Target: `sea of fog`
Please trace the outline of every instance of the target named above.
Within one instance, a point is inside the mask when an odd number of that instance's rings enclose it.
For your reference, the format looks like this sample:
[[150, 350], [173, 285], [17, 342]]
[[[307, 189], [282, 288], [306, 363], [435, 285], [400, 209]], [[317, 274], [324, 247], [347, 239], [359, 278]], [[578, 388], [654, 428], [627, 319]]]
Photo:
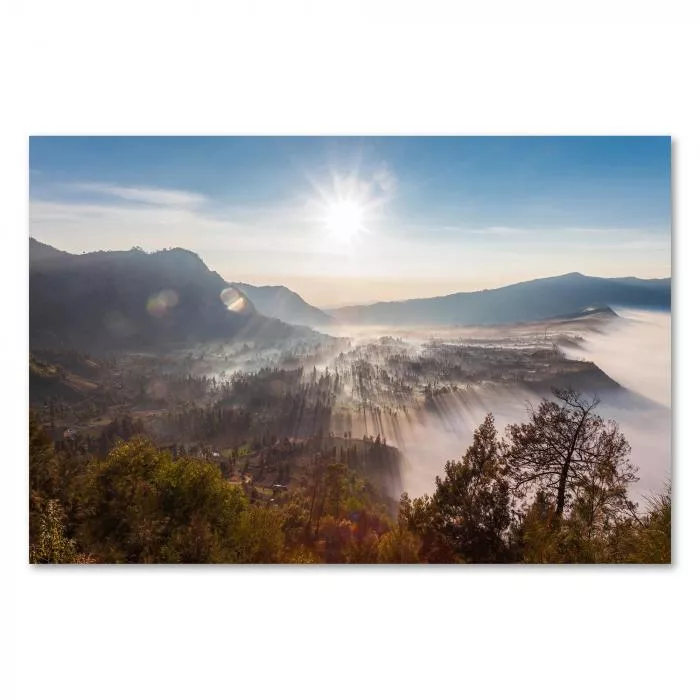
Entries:
[[[639, 481], [630, 488], [631, 497], [639, 501], [645, 496], [662, 490], [671, 473], [671, 314], [615, 309], [621, 318], [605, 327], [604, 332], [584, 333], [583, 347], [571, 352], [573, 356], [595, 362], [601, 369], [630, 392], [622, 397], [603, 396], [598, 411], [604, 417], [616, 420], [627, 437], [632, 449], [632, 460], [639, 468]], [[404, 454], [403, 487], [412, 496], [433, 492], [436, 475], [442, 473], [446, 461], [459, 458], [470, 444], [473, 431], [488, 411], [493, 413], [499, 430], [503, 430], [507, 424], [525, 420], [528, 402], [536, 404], [539, 397], [519, 388], [503, 386], [470, 390], [457, 396], [446, 396], [437, 414], [402, 420], [400, 434], [395, 441]]]
[[586, 359], [593, 361], [610, 376], [627, 388], [664, 406], [670, 408], [672, 387], [671, 313], [655, 312], [626, 309], [614, 309], [622, 320], [613, 324], [608, 332], [599, 334], [592, 334], [586, 338], [585, 351]]
[[671, 478], [672, 418], [671, 410], [672, 384], [671, 314], [667, 312], [655, 312], [616, 308], [620, 321], [612, 323], [606, 332], [591, 334], [585, 338], [583, 354], [586, 359], [594, 362], [612, 378], [630, 391], [647, 400], [611, 405], [601, 404], [601, 414], [616, 420], [627, 437], [632, 448], [632, 460], [639, 468], [639, 481], [631, 491], [637, 498], [663, 490], [665, 483]]

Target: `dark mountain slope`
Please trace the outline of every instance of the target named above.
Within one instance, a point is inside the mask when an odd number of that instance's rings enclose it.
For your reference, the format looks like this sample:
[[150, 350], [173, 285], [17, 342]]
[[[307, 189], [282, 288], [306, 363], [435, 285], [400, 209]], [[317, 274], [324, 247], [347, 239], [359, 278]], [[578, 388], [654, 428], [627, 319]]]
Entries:
[[68, 254], [30, 239], [30, 348], [134, 349], [158, 347], [164, 344], [203, 342], [218, 339], [247, 339], [282, 340], [300, 331], [278, 321], [261, 316], [243, 294], [234, 305], [228, 297], [223, 302], [220, 293], [229, 286], [218, 274], [208, 269], [197, 255], [181, 248], [147, 254], [140, 250], [89, 253], [81, 255]]
[[291, 324], [314, 326], [325, 326], [334, 322], [330, 315], [307, 303], [301, 296], [284, 286], [257, 286], [237, 282], [232, 284], [249, 298], [259, 312], [272, 318], [276, 318]]
[[565, 275], [523, 282], [498, 289], [448, 295], [443, 297], [379, 303], [366, 306], [343, 307], [331, 313], [338, 322], [377, 325], [491, 325], [529, 322], [582, 312], [589, 307], [618, 306], [641, 307], [669, 310], [671, 303], [671, 279], [645, 280], [634, 278], [609, 279], [583, 276], [579, 272]]

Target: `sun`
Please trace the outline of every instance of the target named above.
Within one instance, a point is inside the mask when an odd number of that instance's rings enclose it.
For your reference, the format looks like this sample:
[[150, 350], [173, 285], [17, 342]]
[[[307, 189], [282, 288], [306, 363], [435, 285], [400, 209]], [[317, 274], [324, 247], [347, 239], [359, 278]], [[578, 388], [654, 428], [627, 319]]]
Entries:
[[340, 250], [350, 253], [366, 243], [365, 236], [376, 236], [385, 218], [384, 207], [390, 199], [387, 186], [378, 185], [376, 179], [360, 179], [356, 173], [344, 174], [331, 170], [329, 181], [324, 183], [307, 173], [307, 178], [316, 195], [307, 199], [305, 218], [319, 235], [322, 231], [326, 234], [318, 240], [321, 246], [330, 245], [336, 252]]
[[353, 238], [364, 229], [364, 218], [365, 212], [364, 208], [358, 201], [351, 199], [343, 199], [327, 203], [324, 220], [328, 229], [333, 236], [341, 240], [349, 240]]

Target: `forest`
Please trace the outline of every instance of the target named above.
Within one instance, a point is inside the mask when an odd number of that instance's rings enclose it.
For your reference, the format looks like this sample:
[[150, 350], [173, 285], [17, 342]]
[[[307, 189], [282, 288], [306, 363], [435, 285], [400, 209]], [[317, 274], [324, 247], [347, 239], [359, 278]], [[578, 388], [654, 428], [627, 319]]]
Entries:
[[[571, 276], [529, 282], [499, 293], [535, 294], [528, 316], [507, 303], [510, 325], [468, 327], [461, 316], [446, 326], [401, 329], [334, 326], [334, 336], [294, 324], [298, 314], [328, 317], [286, 288], [244, 288], [281, 318], [263, 316], [244, 292], [210, 269], [197, 254], [178, 248], [146, 253], [139, 248], [74, 255], [30, 240], [30, 438], [29, 559], [36, 563], [551, 563], [671, 562], [671, 488], [640, 500], [645, 474], [667, 470], [635, 433], [641, 422], [648, 433], [664, 411], [614, 380], [586, 357], [586, 339], [604, 335], [627, 323], [594, 294], [596, 305], [581, 309], [583, 290], [623, 287], [637, 296], [640, 284]], [[612, 418], [617, 416], [635, 445], [635, 467], [627, 437]], [[460, 295], [427, 302], [454, 307]], [[649, 293], [666, 298], [668, 290], [652, 283]]]
[[[491, 414], [485, 415], [460, 459], [446, 462], [432, 493], [412, 499], [404, 492], [396, 502], [381, 476], [396, 468], [392, 449], [378, 437], [311, 435], [297, 442], [271, 434], [257, 445], [246, 445], [225, 457], [212, 449], [157, 445], [137, 420], [112, 421], [92, 446], [69, 440], [55, 441], [34, 411], [30, 415], [29, 559], [33, 563], [380, 563], [393, 564], [671, 563], [671, 487], [639, 504], [630, 499], [627, 488], [637, 480], [627, 440], [616, 423], [596, 414], [598, 402], [571, 389], [555, 389], [552, 396], [529, 408], [525, 422], [509, 424], [500, 435]], [[217, 433], [220, 420], [234, 430], [234, 416], [220, 409], [206, 419], [186, 411], [169, 419], [200, 431]], [[255, 446], [261, 456], [255, 464], [249, 456]], [[250, 478], [251, 471], [270, 475], [268, 479]], [[313, 406], [322, 405], [321, 397], [313, 396]]]

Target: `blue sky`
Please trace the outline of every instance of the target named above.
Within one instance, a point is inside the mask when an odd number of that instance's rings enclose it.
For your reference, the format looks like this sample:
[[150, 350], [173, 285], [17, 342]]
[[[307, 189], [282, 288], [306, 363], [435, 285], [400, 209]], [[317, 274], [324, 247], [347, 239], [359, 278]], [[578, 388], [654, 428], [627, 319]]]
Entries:
[[[227, 280], [288, 285], [316, 305], [329, 306], [345, 303], [427, 296], [499, 286], [521, 280], [574, 271], [603, 276], [669, 277], [671, 261], [670, 138], [658, 137], [33, 137], [30, 141], [30, 233], [38, 239], [70, 252], [140, 246], [148, 251], [177, 245], [194, 250]], [[353, 225], [339, 225], [349, 214]]]

